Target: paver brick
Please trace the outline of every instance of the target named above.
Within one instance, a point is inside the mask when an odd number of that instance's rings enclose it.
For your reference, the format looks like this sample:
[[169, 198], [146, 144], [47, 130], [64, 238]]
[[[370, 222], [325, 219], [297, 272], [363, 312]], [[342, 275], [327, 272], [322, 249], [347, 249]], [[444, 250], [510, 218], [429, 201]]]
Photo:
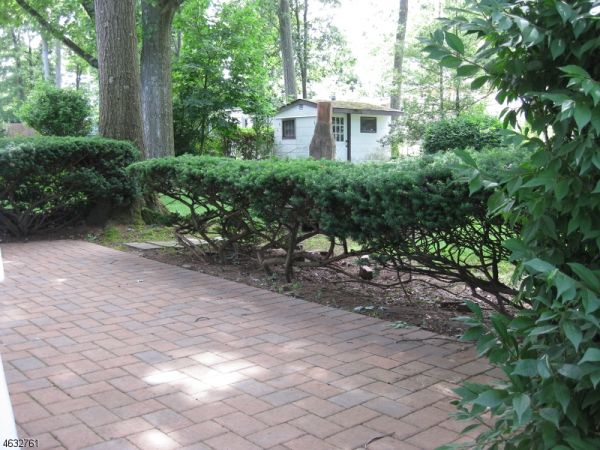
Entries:
[[2, 327], [3, 358], [19, 432], [24, 436], [45, 437], [44, 446], [95, 450], [139, 448], [228, 449], [329, 449], [362, 447], [369, 439], [394, 430], [395, 434], [370, 443], [369, 449], [428, 449], [458, 438], [460, 426], [448, 419], [453, 386], [464, 378], [493, 380], [499, 376], [466, 345], [432, 340], [426, 343], [402, 341], [402, 337], [431, 339], [437, 335], [418, 329], [391, 330], [385, 322], [197, 273], [84, 242], [71, 241], [39, 242], [3, 245], [3, 255], [9, 261], [0, 304], [4, 315]]

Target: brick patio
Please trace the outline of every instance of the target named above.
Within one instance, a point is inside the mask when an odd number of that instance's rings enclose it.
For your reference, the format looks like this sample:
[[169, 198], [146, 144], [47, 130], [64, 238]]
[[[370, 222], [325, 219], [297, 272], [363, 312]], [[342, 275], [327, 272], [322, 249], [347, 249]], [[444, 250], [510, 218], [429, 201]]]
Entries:
[[177, 448], [247, 450], [266, 448], [308, 450], [361, 448], [374, 437], [395, 433], [371, 443], [369, 449], [429, 449], [459, 439], [458, 431], [464, 426], [448, 419], [450, 390], [463, 379], [491, 380], [493, 373], [488, 365], [475, 359], [473, 351], [453, 342], [409, 340], [436, 336], [418, 329], [393, 329], [388, 322], [296, 299], [80, 241], [57, 241], [2, 245], [7, 280], [0, 287], [0, 346], [20, 437], [38, 439], [40, 448], [99, 449], [172, 449]]

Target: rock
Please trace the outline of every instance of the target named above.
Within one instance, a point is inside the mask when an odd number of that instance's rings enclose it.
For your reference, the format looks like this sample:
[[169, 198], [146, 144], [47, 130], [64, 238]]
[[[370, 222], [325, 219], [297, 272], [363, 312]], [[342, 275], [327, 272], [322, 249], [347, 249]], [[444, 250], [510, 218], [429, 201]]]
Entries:
[[187, 269], [191, 269], [192, 267], [192, 265], [190, 264], [185, 264], [181, 265], [182, 268]]
[[374, 275], [373, 270], [370, 266], [361, 265], [359, 269], [359, 277], [364, 280], [372, 280]]

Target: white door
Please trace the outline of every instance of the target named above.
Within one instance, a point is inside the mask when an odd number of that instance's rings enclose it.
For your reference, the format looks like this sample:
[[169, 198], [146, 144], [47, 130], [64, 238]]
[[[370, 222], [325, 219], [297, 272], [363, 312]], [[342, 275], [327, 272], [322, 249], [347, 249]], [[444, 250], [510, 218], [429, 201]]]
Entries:
[[332, 128], [333, 134], [336, 144], [336, 160], [347, 161], [347, 129], [346, 120], [345, 116], [341, 115], [334, 115], [332, 118]]

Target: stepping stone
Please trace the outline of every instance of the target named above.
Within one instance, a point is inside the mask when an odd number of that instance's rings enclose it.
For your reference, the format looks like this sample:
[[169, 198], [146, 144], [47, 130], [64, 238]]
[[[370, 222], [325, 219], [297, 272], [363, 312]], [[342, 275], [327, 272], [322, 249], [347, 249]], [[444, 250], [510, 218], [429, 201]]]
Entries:
[[207, 244], [207, 242], [203, 240], [198, 239], [190, 236], [185, 236], [188, 241], [194, 246], [203, 245]]
[[173, 240], [174, 241], [148, 241], [147, 243], [154, 245], [156, 245], [162, 247], [177, 248], [181, 248], [181, 245], [177, 242]]
[[139, 250], [152, 250], [162, 248], [161, 246], [149, 243], [143, 242], [134, 242], [132, 243], [126, 243], [125, 245], [128, 247], [133, 248]]

